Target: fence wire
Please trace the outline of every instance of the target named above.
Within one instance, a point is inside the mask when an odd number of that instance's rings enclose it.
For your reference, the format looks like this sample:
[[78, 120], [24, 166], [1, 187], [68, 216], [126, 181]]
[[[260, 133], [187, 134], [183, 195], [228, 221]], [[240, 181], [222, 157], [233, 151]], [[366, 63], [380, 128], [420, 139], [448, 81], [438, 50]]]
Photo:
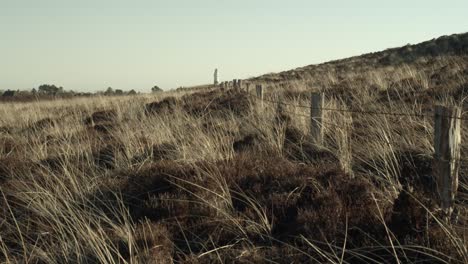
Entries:
[[[436, 116], [432, 114], [403, 113], [391, 112], [365, 111], [361, 110], [342, 109], [334, 108], [315, 108], [311, 106], [292, 104], [280, 101], [273, 100], [259, 97], [254, 95], [248, 95], [253, 98], [261, 100], [268, 103], [278, 105], [283, 105], [297, 108], [314, 109], [319, 109], [327, 111], [342, 112], [370, 115], [396, 116], [401, 117], [416, 117], [433, 118]], [[288, 114], [307, 118], [311, 118], [311, 116], [302, 114], [294, 113], [283, 108], [281, 110]], [[337, 124], [326, 122], [322, 120], [321, 123], [339, 128], [345, 129], [346, 128]], [[440, 117], [447, 118], [463, 120], [467, 121], [468, 118], [452, 116], [442, 116]], [[458, 162], [462, 165], [468, 165], [468, 159], [460, 158]], [[378, 140], [387, 144], [391, 144], [390, 140]]]
[[[422, 117], [433, 118], [436, 116], [432, 114], [403, 113], [393, 112], [382, 112], [374, 111], [366, 110], [368, 111], [360, 110], [346, 109], [332, 108], [328, 108], [320, 107], [322, 108], [317, 108], [310, 106], [293, 104], [287, 103], [280, 101], [276, 101], [264, 98], [262, 99], [257, 96], [252, 95], [253, 98], [261, 100], [268, 103], [275, 104], [285, 105], [298, 108], [315, 109], [320, 109], [326, 111], [343, 112], [360, 114], [367, 115], [379, 115], [388, 116], [411, 117]], [[468, 118], [459, 117], [453, 116], [442, 116], [440, 117], [455, 119], [464, 120], [468, 120]]]

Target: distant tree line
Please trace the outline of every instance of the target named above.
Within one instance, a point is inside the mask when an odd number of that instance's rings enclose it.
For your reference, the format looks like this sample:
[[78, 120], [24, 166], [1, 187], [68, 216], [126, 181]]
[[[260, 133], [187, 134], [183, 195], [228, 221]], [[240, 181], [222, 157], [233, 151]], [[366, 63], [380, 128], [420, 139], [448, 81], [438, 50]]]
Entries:
[[[59, 93], [64, 93], [64, 91], [63, 87], [60, 86], [60, 87], [55, 86], [55, 85], [44, 84], [39, 86], [37, 92], [41, 94], [54, 95], [61, 94]], [[34, 93], [36, 93], [36, 91], [34, 87], [31, 92]]]
[[[109, 96], [130, 95], [134, 95], [139, 94], [133, 89], [126, 91], [119, 89], [114, 89], [110, 87], [103, 91], [99, 91], [95, 93], [84, 92], [75, 92], [72, 90], [66, 90], [61, 86], [57, 86], [53, 84], [42, 84], [36, 88], [32, 88], [30, 91], [22, 90], [0, 90], [0, 98], [8, 100], [25, 100], [47, 98], [57, 98], [55, 97], [64, 98], [78, 96], [87, 96], [100, 95]], [[150, 90], [152, 93], [161, 92], [164, 90], [155, 85]]]
[[[131, 90], [127, 92], [128, 91], [124, 91], [120, 89], [118, 89], [114, 90], [112, 87], [108, 87], [102, 94], [107, 96], [120, 95], [135, 95], [138, 93], [135, 90], [131, 89]], [[99, 91], [98, 94], [100, 94]]]

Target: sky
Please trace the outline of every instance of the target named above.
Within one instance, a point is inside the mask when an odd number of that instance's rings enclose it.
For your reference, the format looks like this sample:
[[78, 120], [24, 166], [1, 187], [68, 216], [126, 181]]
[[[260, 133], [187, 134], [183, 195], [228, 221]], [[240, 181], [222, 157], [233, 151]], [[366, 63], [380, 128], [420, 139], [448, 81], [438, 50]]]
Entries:
[[95, 91], [109, 88], [147, 92], [155, 85], [167, 90], [178, 87], [212, 83], [214, 69], [218, 67], [220, 80], [243, 79], [272, 72], [278, 72], [304, 66], [420, 42], [444, 35], [468, 32], [468, 0], [423, 1], [397, 0], [341, 0], [234, 0], [126, 0], [0, 0], [0, 90], [13, 89], [31, 89], [42, 84], [52, 84], [76, 91]]

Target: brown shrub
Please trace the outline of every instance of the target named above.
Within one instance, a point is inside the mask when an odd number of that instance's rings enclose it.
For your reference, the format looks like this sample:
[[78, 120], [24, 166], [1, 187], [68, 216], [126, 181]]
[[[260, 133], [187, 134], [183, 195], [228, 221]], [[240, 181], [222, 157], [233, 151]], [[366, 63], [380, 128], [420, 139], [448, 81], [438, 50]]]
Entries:
[[158, 102], [153, 102], [145, 105], [145, 112], [148, 114], [168, 114], [173, 113], [176, 108], [178, 101], [176, 98], [172, 97], [168, 97]]
[[105, 135], [110, 135], [112, 130], [115, 129], [116, 125], [112, 123], [101, 123], [99, 124], [95, 124], [93, 127], [94, 130], [99, 133]]
[[466, 100], [464, 100], [468, 95], [468, 81], [467, 81], [453, 88], [452, 94], [454, 98], [456, 101], [460, 101], [463, 100], [463, 103], [466, 108], [467, 103]]
[[247, 113], [250, 108], [248, 96], [245, 92], [232, 90], [224, 91], [224, 89], [214, 90], [206, 92], [201, 92], [185, 95], [179, 100], [173, 97], [169, 97], [157, 102], [150, 103], [145, 106], [145, 112], [148, 114], [167, 114], [173, 113], [177, 106], [177, 105], [181, 105], [183, 110], [189, 114], [198, 116], [205, 115], [222, 115], [230, 112], [239, 115], [243, 115]]
[[[182, 206], [177, 206], [183, 211], [175, 210], [170, 211], [170, 206], [165, 207], [160, 205], [156, 207], [152, 207], [144, 202], [153, 197], [158, 197], [162, 195], [182, 194], [171, 182], [175, 181], [173, 177], [178, 178], [186, 178], [195, 173], [192, 170], [177, 163], [172, 161], [162, 161], [146, 166], [137, 172], [131, 171], [119, 172], [125, 180], [118, 187], [129, 207], [132, 217], [136, 220], [144, 218], [148, 218], [154, 220], [159, 220], [171, 215], [185, 214]], [[175, 199], [180, 199], [180, 197], [172, 196]]]
[[0, 127], [0, 133], [9, 134], [13, 133], [14, 129], [13, 127], [9, 126], [4, 126]]
[[[239, 239], [239, 231], [232, 221], [221, 216], [209, 206], [216, 197], [210, 192], [219, 192], [219, 186], [204, 174], [215, 172], [223, 177], [229, 187], [234, 211], [230, 213], [243, 226], [251, 244], [258, 246], [271, 242], [269, 237], [294, 245], [310, 255], [320, 259], [316, 252], [306, 243], [297, 237], [303, 236], [312, 241], [323, 250], [329, 250], [328, 245], [331, 241], [341, 246], [347, 233], [347, 249], [354, 249], [382, 245], [371, 252], [363, 252], [363, 256], [377, 258], [383, 262], [394, 261], [393, 253], [384, 248], [390, 246], [383, 222], [384, 221], [398, 239], [406, 243], [418, 245], [429, 245], [422, 238], [424, 223], [430, 222], [424, 208], [403, 192], [394, 204], [363, 178], [351, 178], [340, 170], [338, 166], [330, 163], [313, 166], [295, 163], [280, 157], [270, 158], [241, 154], [232, 160], [213, 163], [200, 163], [193, 166], [172, 161], [161, 161], [145, 166], [138, 171], [120, 172], [117, 178], [122, 179], [117, 190], [122, 194], [133, 220], [147, 219], [165, 226], [176, 251], [170, 251], [175, 260], [194, 261], [189, 255], [207, 251], [206, 247], [226, 245]], [[247, 226], [252, 222], [262, 223], [258, 213], [248, 201], [247, 197], [254, 200], [260, 209], [265, 210], [265, 214], [272, 225], [271, 234], [258, 233]], [[264, 251], [249, 255], [246, 260], [263, 258], [269, 256], [277, 258], [278, 251], [294, 255], [289, 249], [279, 247], [274, 242]], [[233, 260], [239, 247], [232, 247], [221, 254], [224, 261], [229, 262]], [[403, 249], [397, 254], [405, 255], [412, 261], [422, 256]], [[359, 262], [359, 257], [350, 255], [345, 257], [346, 262]], [[442, 237], [434, 233], [434, 242], [442, 244]], [[208, 261], [212, 256], [207, 256], [202, 259]], [[158, 250], [157, 254], [167, 255]]]
[[445, 85], [452, 80], [457, 79], [460, 73], [456, 71], [456, 67], [453, 67], [453, 65], [446, 65], [434, 70], [430, 76], [430, 80], [433, 86]]
[[34, 166], [32, 165], [33, 163], [23, 158], [20, 158], [12, 156], [8, 156], [4, 157], [0, 157], [0, 183], [17, 175], [28, 173]]
[[0, 154], [2, 154], [7, 155], [18, 151], [21, 147], [13, 138], [9, 137], [0, 137]]
[[87, 155], [77, 155], [61, 154], [56, 155], [52, 155], [46, 158], [41, 160], [37, 165], [41, 168], [40, 172], [47, 174], [51, 172], [58, 173], [63, 173], [65, 169], [72, 171], [76, 169], [81, 172], [85, 172], [91, 169], [90, 164], [94, 164], [92, 160], [90, 161]]
[[[146, 166], [137, 172], [122, 172], [120, 178], [125, 178], [118, 186], [118, 192], [122, 193], [125, 203], [128, 207], [133, 220], [148, 219], [154, 222], [161, 222], [167, 227], [178, 250], [187, 253], [191, 251], [196, 252], [203, 250], [201, 243], [210, 239], [216, 244], [228, 243], [237, 237], [237, 233], [226, 220], [216, 221], [219, 216], [216, 210], [209, 205], [210, 200], [217, 198], [213, 193], [193, 184], [216, 191], [215, 187], [210, 179], [202, 179], [193, 167], [171, 161], [162, 161]], [[208, 170], [211, 166], [207, 164], [197, 164]], [[207, 201], [200, 204], [200, 197]], [[97, 200], [110, 200], [106, 198]]]
[[84, 124], [86, 125], [90, 125], [98, 123], [104, 123], [108, 122], [113, 123], [116, 121], [117, 117], [117, 112], [114, 110], [102, 110], [104, 111], [99, 111], [95, 112], [90, 116], [84, 119]]
[[253, 150], [260, 145], [259, 135], [257, 134], [249, 134], [244, 137], [240, 139], [233, 142], [233, 147], [234, 151], [238, 153], [247, 151], [252, 150]]
[[348, 80], [343, 80], [337, 83], [329, 85], [331, 86], [326, 90], [326, 93], [337, 97], [341, 99], [347, 104], [351, 104], [355, 96], [355, 92], [356, 92], [351, 85], [350, 81]]
[[421, 80], [413, 77], [410, 77], [395, 81], [390, 85], [390, 90], [395, 90], [400, 92], [409, 91], [407, 90], [423, 91], [425, 88]]
[[151, 147], [147, 147], [147, 148], [144, 152], [144, 153], [136, 155], [132, 158], [132, 163], [140, 163], [149, 160], [153, 161], [172, 160], [176, 158], [177, 152], [177, 147], [175, 144], [169, 143], [163, 143], [161, 144], [154, 145]]
[[[173, 251], [173, 243], [171, 240], [171, 235], [165, 226], [161, 224], [144, 221], [135, 226], [133, 245], [129, 245], [129, 240], [125, 237], [120, 237], [115, 235], [115, 242], [118, 246], [119, 252], [125, 259], [130, 259], [130, 257], [137, 257], [138, 263], [152, 263], [156, 264], [173, 263], [172, 259]], [[130, 256], [129, 246], [137, 247], [138, 255], [134, 256]]]
[[434, 193], [436, 189], [435, 182], [432, 175], [432, 157], [410, 150], [402, 151], [398, 154], [397, 159], [400, 160], [400, 174], [399, 181], [403, 186], [405, 190], [415, 190], [424, 194], [430, 197]]
[[[377, 224], [375, 204], [371, 198], [372, 186], [364, 181], [357, 179], [352, 179], [336, 167], [329, 165], [325, 167], [315, 167], [299, 165], [280, 158], [261, 160], [253, 158], [249, 159], [245, 158], [237, 159], [223, 166], [221, 172], [234, 190], [254, 198], [261, 205], [269, 211], [268, 215], [272, 216], [271, 222], [275, 223], [273, 233], [279, 237], [303, 234], [316, 234], [318, 239], [322, 239], [318, 229], [326, 235], [328, 239], [333, 239], [337, 234], [345, 231], [345, 220], [347, 216], [350, 223], [356, 227], [364, 227], [371, 223]], [[241, 212], [245, 212], [248, 208], [242, 196], [234, 196], [233, 203], [235, 208]]]
[[178, 150], [176, 145], [171, 143], [161, 143], [163, 144], [155, 145], [153, 146], [152, 155], [153, 155], [153, 159], [157, 161], [159, 160], [174, 159], [175, 156]]
[[306, 91], [288, 90], [284, 90], [283, 94], [286, 99], [304, 100], [309, 101], [310, 99], [310, 91]]
[[290, 126], [285, 129], [284, 151], [287, 158], [295, 161], [306, 162], [334, 163], [338, 164], [339, 160], [332, 152], [316, 146], [312, 141], [310, 137], [305, 135], [298, 129], [294, 127]]
[[440, 225], [430, 214], [428, 210], [436, 214], [439, 219], [444, 219], [441, 213], [436, 212], [434, 200], [429, 198], [425, 195], [417, 191], [412, 192], [406, 191], [402, 191], [394, 202], [391, 219], [388, 223], [388, 226], [401, 244], [410, 245], [414, 245], [421, 248], [421, 251], [413, 251], [409, 250], [401, 253], [406, 255], [409, 259], [416, 260], [425, 260], [425, 263], [433, 263], [436, 256], [443, 259], [447, 257], [462, 259], [464, 258], [454, 245], [449, 235], [444, 231]]
[[388, 89], [379, 92], [379, 98], [378, 102], [385, 103], [393, 103], [397, 102], [412, 103], [417, 102], [421, 104], [428, 104], [434, 99], [427, 95], [431, 91], [426, 89], [419, 79], [412, 78], [408, 78], [393, 82]]
[[188, 113], [194, 115], [205, 115], [209, 114], [214, 115], [221, 115], [224, 113], [233, 113], [237, 115], [243, 115], [247, 114], [250, 108], [249, 98], [247, 93], [243, 91], [228, 90], [226, 93], [223, 89], [206, 92], [196, 93], [182, 97], [183, 102], [183, 109]]
[[55, 157], [47, 157], [47, 158], [40, 161], [40, 165], [41, 165], [51, 170], [51, 171], [60, 172], [63, 170], [65, 163], [66, 157], [64, 156], [57, 156]]
[[115, 167], [115, 160], [118, 154], [126, 155], [125, 149], [124, 145], [118, 142], [112, 142], [99, 149], [93, 153], [95, 165], [101, 168], [106, 169], [114, 169]]
[[36, 130], [40, 130], [51, 127], [56, 124], [55, 123], [56, 121], [50, 118], [44, 118], [37, 121], [30, 126], [30, 128]]
[[[427, 210], [424, 208], [422, 203], [427, 200], [423, 196], [415, 197], [416, 193], [411, 194], [406, 191], [401, 191], [394, 203], [392, 213], [391, 221], [389, 226], [394, 234], [395, 234], [400, 241], [403, 241], [409, 237], [416, 237], [416, 239], [421, 240], [424, 233], [427, 231], [426, 226], [429, 220]], [[419, 241], [420, 244], [422, 241]]]

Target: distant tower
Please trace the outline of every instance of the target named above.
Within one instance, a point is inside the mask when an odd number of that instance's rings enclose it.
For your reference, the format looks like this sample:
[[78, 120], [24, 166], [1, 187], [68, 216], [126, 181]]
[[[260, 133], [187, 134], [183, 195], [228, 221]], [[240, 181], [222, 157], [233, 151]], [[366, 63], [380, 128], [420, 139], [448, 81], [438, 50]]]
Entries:
[[214, 74], [214, 85], [218, 85], [218, 69], [215, 69]]

